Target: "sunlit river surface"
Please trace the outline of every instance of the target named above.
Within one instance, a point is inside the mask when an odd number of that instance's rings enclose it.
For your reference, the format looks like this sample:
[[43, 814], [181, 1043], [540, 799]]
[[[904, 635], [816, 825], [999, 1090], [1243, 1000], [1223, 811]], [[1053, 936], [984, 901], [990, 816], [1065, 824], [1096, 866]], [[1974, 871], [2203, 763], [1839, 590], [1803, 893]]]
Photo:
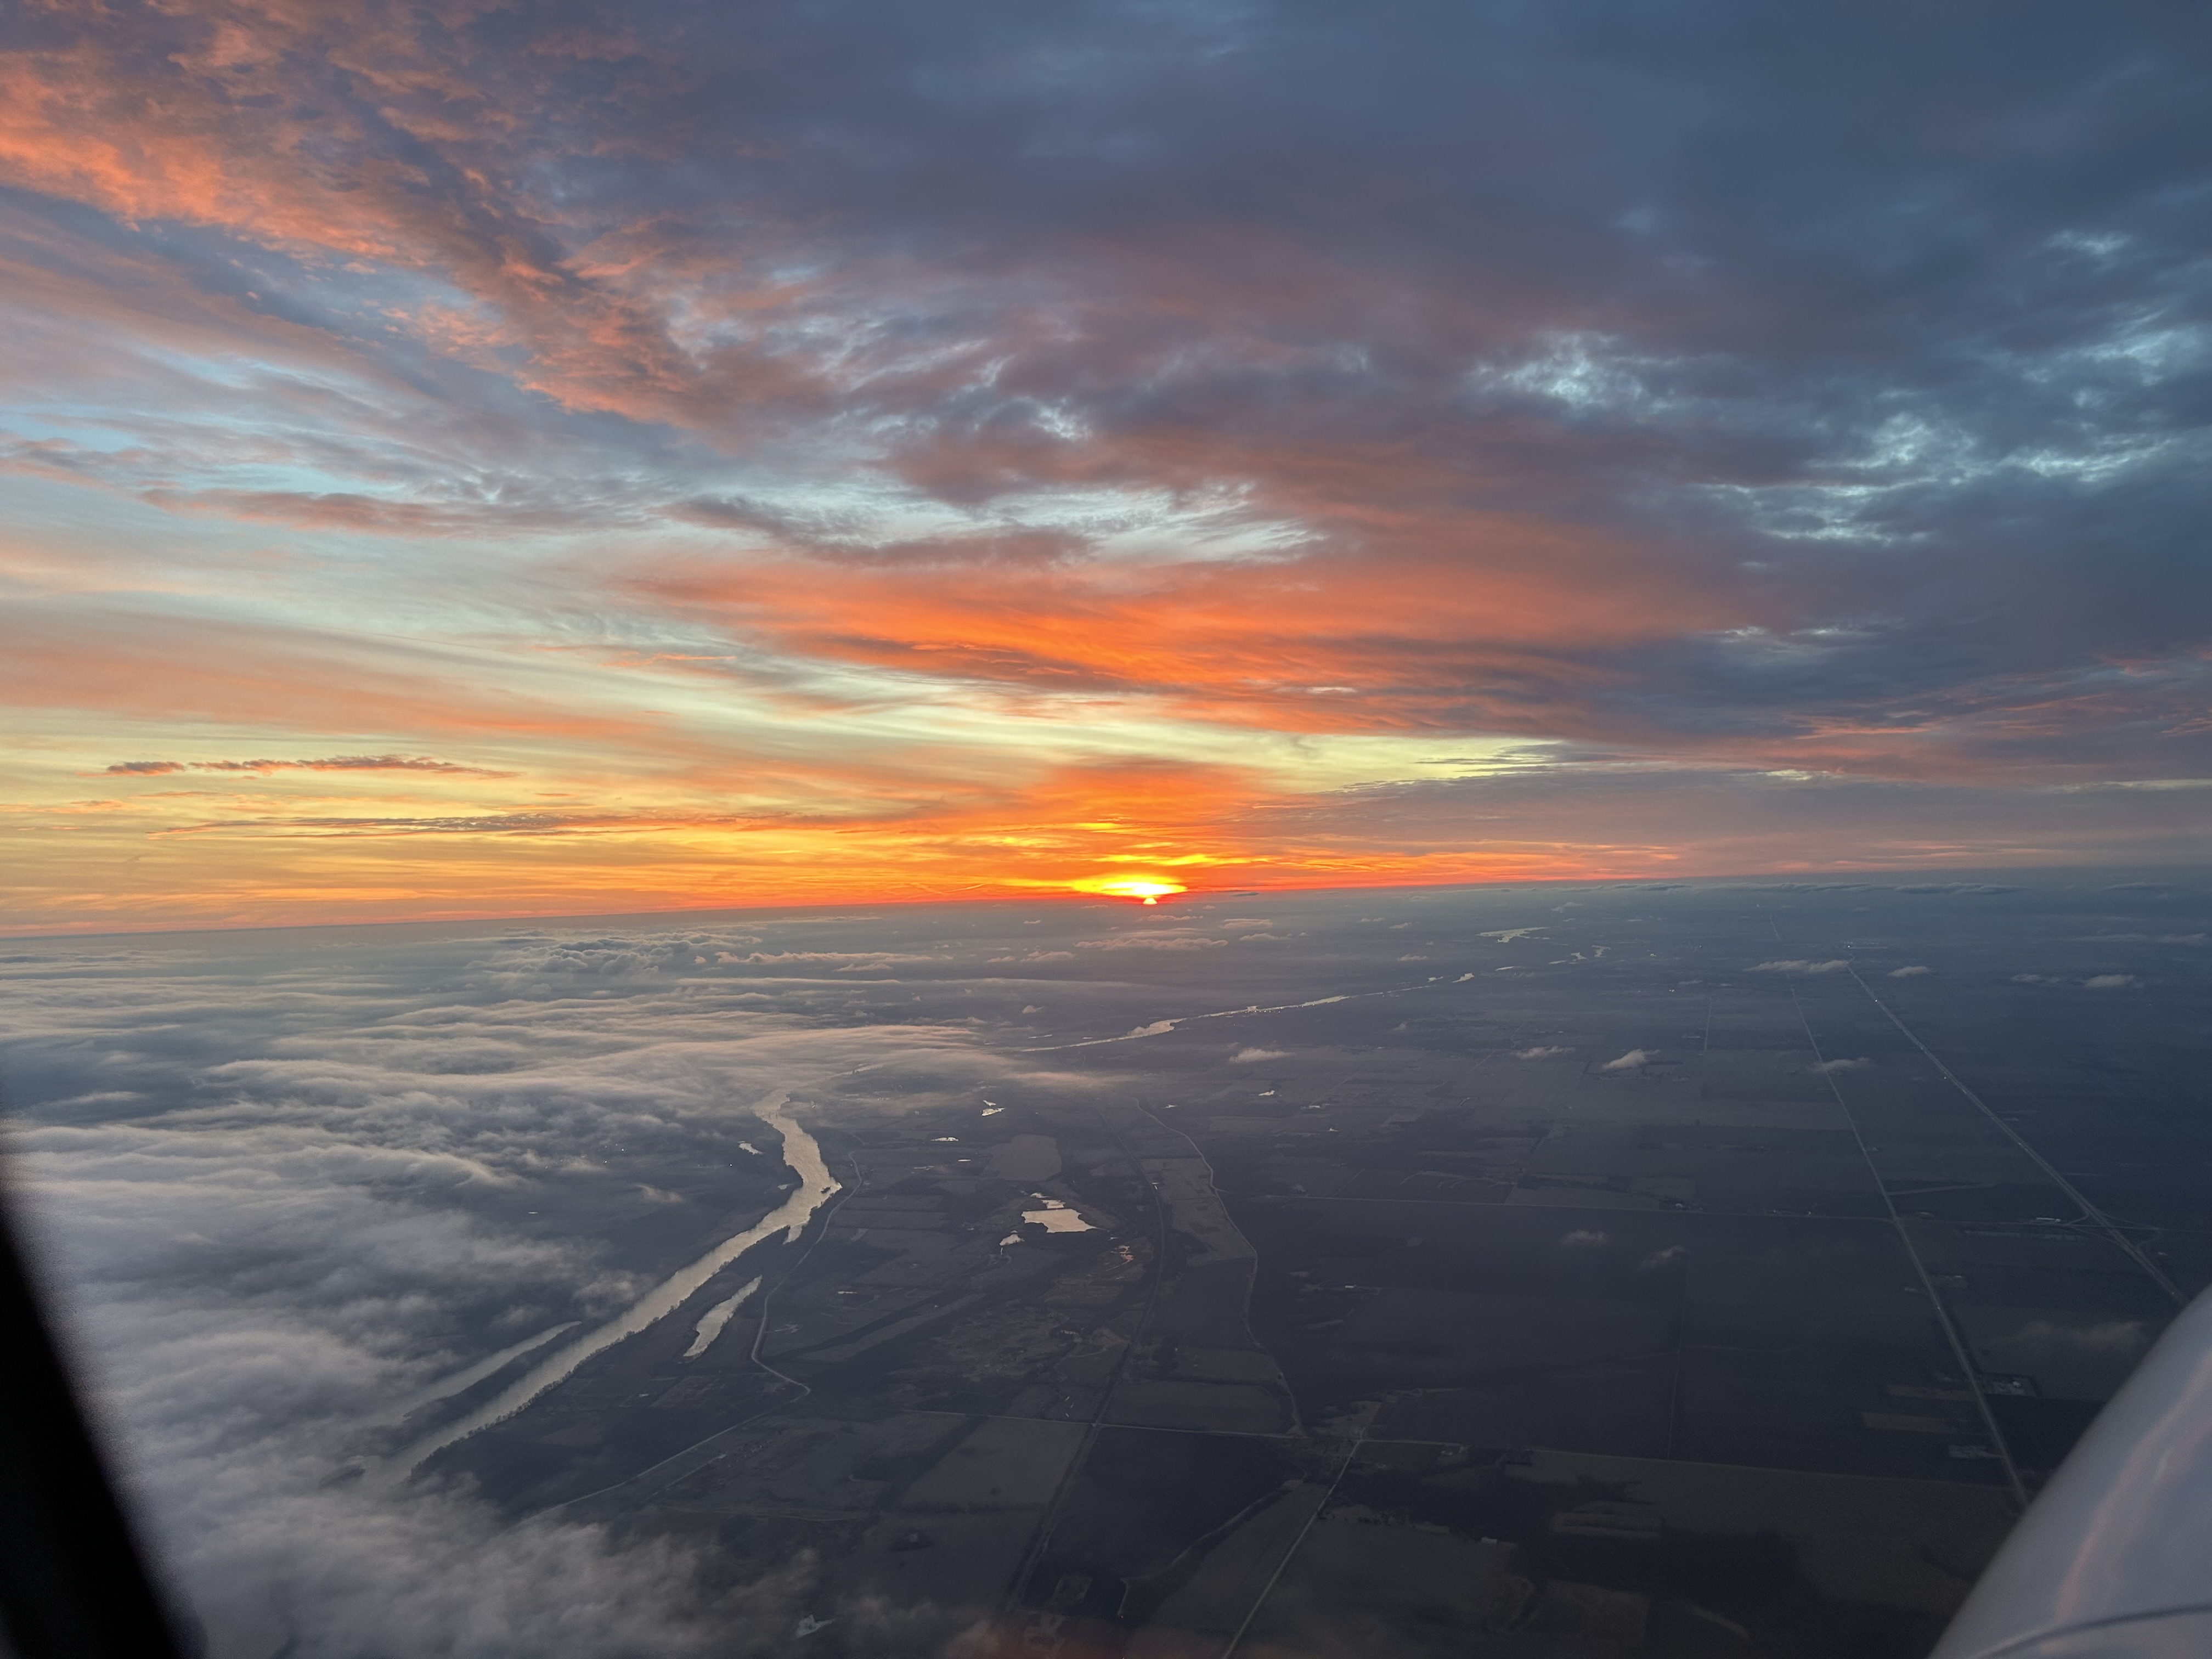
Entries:
[[667, 1279], [618, 1316], [558, 1348], [483, 1406], [420, 1440], [390, 1460], [382, 1472], [386, 1479], [402, 1480], [435, 1453], [516, 1413], [573, 1373], [585, 1361], [673, 1312], [719, 1272], [753, 1246], [780, 1231], [794, 1242], [812, 1215], [842, 1188], [830, 1176], [816, 1142], [797, 1121], [783, 1113], [788, 1093], [778, 1091], [752, 1107], [754, 1113], [781, 1135], [783, 1161], [800, 1179], [783, 1204], [750, 1228], [724, 1241]]

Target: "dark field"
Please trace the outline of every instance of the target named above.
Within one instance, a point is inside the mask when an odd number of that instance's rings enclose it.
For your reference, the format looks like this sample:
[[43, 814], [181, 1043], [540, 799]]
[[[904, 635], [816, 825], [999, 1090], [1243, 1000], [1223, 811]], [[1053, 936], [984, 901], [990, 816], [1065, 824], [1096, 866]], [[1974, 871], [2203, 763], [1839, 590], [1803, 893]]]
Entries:
[[[819, 1043], [925, 1033], [791, 1089], [838, 1188], [787, 1242], [779, 1233], [727, 1262], [669, 1316], [584, 1361], [510, 1417], [435, 1454], [423, 1471], [479, 1492], [511, 1519], [550, 1513], [694, 1547], [722, 1584], [789, 1583], [809, 1653], [889, 1659], [970, 1641], [1036, 1656], [1630, 1655], [1900, 1659], [1924, 1652], [2019, 1510], [2185, 1299], [2212, 1277], [2204, 895], [2167, 883], [2041, 876], [1972, 883], [1538, 888], [1236, 897], [1163, 907], [927, 907], [857, 920], [751, 918], [781, 954], [685, 950], [633, 971], [705, 1022], [765, 1006]], [[643, 1282], [657, 1279], [779, 1202], [769, 1130], [739, 1110], [686, 1135], [634, 1131], [561, 1199], [471, 1198], [534, 1237], [580, 1238]], [[521, 1359], [383, 1432], [367, 1461], [490, 1398], [532, 1362]], [[618, 929], [633, 953], [684, 935]], [[736, 1298], [710, 1340], [700, 1316]]]
[[[1145, 985], [1085, 986], [1075, 1009], [1175, 1029], [1048, 1053], [1065, 1075], [1007, 1082], [988, 1122], [969, 1109], [854, 1132], [842, 1154], [864, 1182], [787, 1284], [775, 1364], [871, 1427], [921, 1412], [1087, 1425], [1038, 1455], [1065, 1476], [1023, 1492], [963, 1492], [960, 1515], [1005, 1518], [1002, 1620], [1025, 1651], [1306, 1652], [1905, 1656], [1924, 1650], [2010, 1519], [2206, 1270], [2208, 1139], [2192, 1079], [2203, 1054], [2201, 947], [2108, 943], [2161, 895], [1860, 888], [1409, 894], [1258, 904], [1283, 941], [1148, 955]], [[989, 1176], [988, 1149], [1048, 1135], [1063, 1168], [1026, 1188], [1080, 1206], [1098, 1231], [996, 1248], [1014, 1193]], [[940, 1577], [936, 1544], [908, 1552], [904, 1592], [943, 1609], [914, 1651], [988, 1609]], [[1124, 922], [1169, 939], [1237, 936], [1196, 907]], [[654, 1499], [620, 1491], [596, 1502], [653, 1525]], [[1187, 1016], [1335, 996], [1347, 1000], [1197, 1021]], [[882, 1514], [930, 1514], [890, 1484]]]

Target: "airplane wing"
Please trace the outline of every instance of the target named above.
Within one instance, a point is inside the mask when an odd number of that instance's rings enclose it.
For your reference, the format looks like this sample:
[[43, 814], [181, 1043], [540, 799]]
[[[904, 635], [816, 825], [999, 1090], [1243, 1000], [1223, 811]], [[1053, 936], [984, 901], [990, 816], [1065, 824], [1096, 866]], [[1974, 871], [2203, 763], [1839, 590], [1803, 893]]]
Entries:
[[2027, 1511], [1955, 1618], [1930, 1659], [2201, 1659], [2212, 1653], [2212, 1291], [2189, 1305], [2107, 1406]]

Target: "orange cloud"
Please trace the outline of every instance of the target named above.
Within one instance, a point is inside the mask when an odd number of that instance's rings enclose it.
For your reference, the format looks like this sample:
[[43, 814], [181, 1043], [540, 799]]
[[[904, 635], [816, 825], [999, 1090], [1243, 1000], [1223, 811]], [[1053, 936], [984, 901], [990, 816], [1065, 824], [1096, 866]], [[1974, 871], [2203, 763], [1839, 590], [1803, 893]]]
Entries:
[[[933, 894], [1577, 875], [1832, 860], [2054, 857], [2109, 801], [2027, 793], [2127, 778], [2197, 779], [2205, 663], [2154, 583], [2097, 574], [1984, 628], [1959, 614], [2057, 548], [1976, 543], [1987, 501], [1923, 481], [1893, 502], [1899, 533], [1836, 504], [1817, 557], [1786, 527], [1835, 478], [1899, 479], [1865, 412], [1892, 394], [1891, 310], [1856, 322], [1804, 299], [1796, 245], [1761, 288], [1748, 252], [1721, 288], [1615, 218], [1577, 219], [1587, 176], [1512, 146], [1511, 183], [1423, 172], [1414, 145], [1259, 110], [1333, 159], [1326, 178], [1255, 184], [1242, 149], [1200, 127], [1097, 173], [896, 102], [920, 38], [875, 63], [834, 27], [818, 41], [855, 91], [727, 97], [762, 62], [753, 15], [552, 21], [491, 0], [114, 0], [40, 7], [27, 46], [0, 58], [0, 276], [25, 320], [5, 372], [33, 417], [0, 459], [64, 527], [7, 560], [38, 597], [11, 605], [0, 694], [34, 732], [20, 825], [40, 915], [257, 919]], [[1790, 817], [1838, 779], [2018, 787], [2005, 811]], [[1524, 738], [1521, 777], [1292, 787], [1306, 759], [1357, 752], [1411, 770], [1462, 738], [1489, 757]], [[2059, 379], [1990, 380], [1962, 404], [1954, 358], [1918, 384], [1961, 444], [1991, 408]], [[2095, 591], [2127, 597], [2097, 647], [2062, 639]], [[2110, 562], [2082, 495], [2060, 537]], [[2194, 796], [2172, 791], [2135, 809], [2185, 824]], [[122, 802], [64, 801], [106, 767]], [[2060, 397], [2059, 448], [2087, 404]]]
[[1109, 566], [876, 565], [861, 573], [819, 560], [780, 559], [663, 567], [637, 584], [648, 597], [796, 654], [1052, 694], [1145, 697], [1189, 716], [1308, 732], [1429, 730], [1557, 731], [1576, 698], [1618, 677], [1589, 660], [1598, 649], [1663, 637], [1704, 609], [1698, 596], [1638, 571], [1633, 551], [1540, 524], [1472, 516], [1431, 532], [1462, 545], [1453, 552], [1319, 553], [1272, 564], [1186, 563], [1119, 569]]
[[263, 775], [281, 771], [335, 772], [404, 772], [489, 778], [513, 777], [514, 774], [464, 765], [432, 757], [386, 755], [333, 757], [317, 759], [170, 762], [146, 761], [112, 763], [102, 769], [106, 775], [152, 776], [196, 771]]
[[1972, 793], [1722, 775], [1545, 775], [1305, 793], [1231, 766], [1132, 761], [1056, 767], [937, 799], [882, 798], [883, 778], [859, 769], [844, 781], [839, 813], [746, 812], [708, 805], [543, 799], [509, 780], [402, 774], [276, 775], [245, 798], [192, 792], [22, 808], [10, 813], [15, 932], [534, 915], [1085, 893], [1279, 888], [1743, 873], [1758, 870], [1955, 868], [2079, 860], [2086, 850], [2132, 845], [2151, 863], [2195, 843], [2205, 791], [2121, 800], [2121, 792], [2014, 796], [2012, 822], [1996, 825]]
[[426, 650], [413, 654], [389, 644], [219, 618], [195, 617], [188, 629], [158, 613], [106, 606], [82, 607], [46, 599], [13, 605], [0, 640], [0, 704], [22, 709], [100, 711], [121, 716], [191, 717], [298, 732], [542, 735], [582, 740], [644, 734], [659, 724], [646, 718], [582, 710], [474, 683], [461, 663]]

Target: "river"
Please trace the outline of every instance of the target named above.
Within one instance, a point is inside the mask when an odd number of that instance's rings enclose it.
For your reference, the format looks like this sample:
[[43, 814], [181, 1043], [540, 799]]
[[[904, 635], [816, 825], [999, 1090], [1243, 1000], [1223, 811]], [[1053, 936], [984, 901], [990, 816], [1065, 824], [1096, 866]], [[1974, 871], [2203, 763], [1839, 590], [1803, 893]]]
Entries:
[[484, 1428], [512, 1416], [569, 1376], [586, 1360], [676, 1310], [718, 1273], [756, 1244], [781, 1231], [795, 1242], [810, 1219], [842, 1187], [830, 1174], [816, 1141], [784, 1109], [788, 1091], [778, 1091], [756, 1104], [751, 1111], [781, 1136], [783, 1161], [800, 1179], [782, 1205], [744, 1231], [724, 1240], [665, 1280], [619, 1316], [561, 1346], [487, 1403], [395, 1455], [380, 1472], [389, 1480], [404, 1480], [432, 1455]]

